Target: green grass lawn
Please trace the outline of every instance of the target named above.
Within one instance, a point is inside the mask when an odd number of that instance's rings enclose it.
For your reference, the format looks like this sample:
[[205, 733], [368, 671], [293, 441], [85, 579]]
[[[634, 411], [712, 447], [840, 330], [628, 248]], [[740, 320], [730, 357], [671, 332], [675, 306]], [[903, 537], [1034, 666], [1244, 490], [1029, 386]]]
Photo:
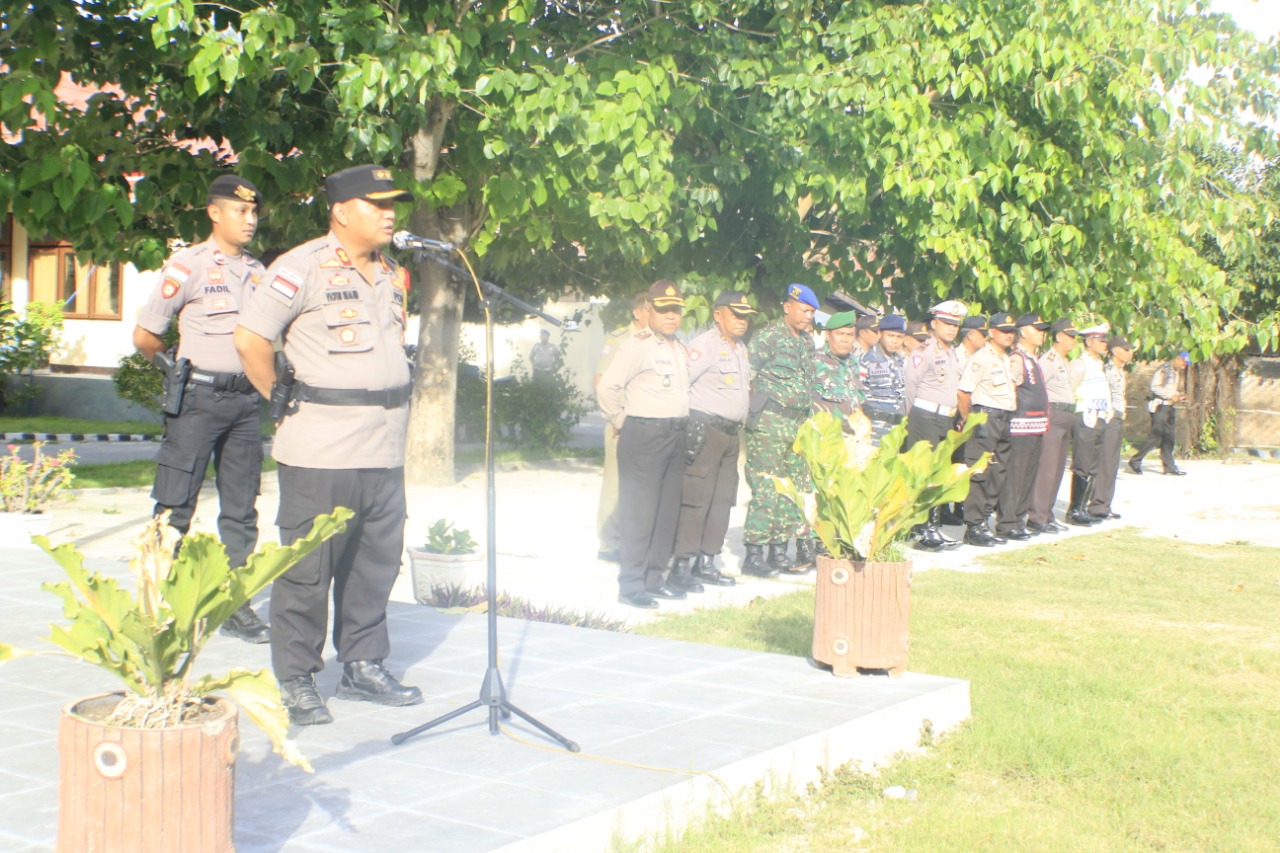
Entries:
[[[1010, 851], [1276, 851], [1280, 845], [1280, 552], [1246, 545], [1202, 546], [1111, 531], [988, 558], [986, 573], [924, 572], [914, 578], [910, 666], [917, 671], [970, 679], [973, 719], [921, 756], [904, 757], [873, 778], [844, 771], [811, 796], [762, 803], [729, 819], [716, 819], [661, 849], [668, 851]], [[637, 632], [798, 655], [810, 653], [813, 595], [804, 592], [738, 609], [670, 617]], [[919, 791], [916, 801], [884, 799], [880, 791], [893, 784]]]
[[158, 435], [163, 432], [163, 424], [158, 421], [153, 422], [137, 421], [98, 421], [56, 416], [7, 416], [0, 416], [0, 433], [18, 432], [23, 433], [78, 433], [82, 434], [119, 433]]

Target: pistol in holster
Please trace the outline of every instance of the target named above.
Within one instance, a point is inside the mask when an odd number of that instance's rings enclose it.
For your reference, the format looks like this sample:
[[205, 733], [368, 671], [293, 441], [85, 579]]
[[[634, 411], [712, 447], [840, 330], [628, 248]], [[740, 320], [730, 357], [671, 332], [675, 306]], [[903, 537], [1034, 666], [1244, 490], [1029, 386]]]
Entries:
[[275, 364], [276, 380], [273, 384], [269, 404], [269, 416], [272, 422], [278, 425], [288, 412], [288, 408], [291, 401], [296, 381], [294, 368], [288, 361], [283, 351], [276, 351], [275, 356]]
[[156, 354], [152, 361], [165, 373], [161, 411], [168, 415], [175, 416], [180, 414], [187, 384], [192, 368], [190, 360], [184, 357], [175, 359], [170, 352], [162, 351]]

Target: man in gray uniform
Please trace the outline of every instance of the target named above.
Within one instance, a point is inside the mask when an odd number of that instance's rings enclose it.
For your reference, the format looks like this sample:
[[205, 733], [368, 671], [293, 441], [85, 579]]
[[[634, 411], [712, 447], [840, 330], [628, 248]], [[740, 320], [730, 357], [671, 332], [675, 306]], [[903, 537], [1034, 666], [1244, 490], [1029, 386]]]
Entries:
[[623, 343], [596, 387], [597, 399], [605, 421], [620, 431], [618, 450], [620, 543], [619, 602], [640, 608], [656, 609], [658, 598], [679, 600], [687, 597], [686, 592], [667, 584], [667, 565], [672, 557], [681, 501], [686, 455], [689, 377], [688, 358], [682, 343], [675, 338], [682, 319], [684, 301], [676, 283], [661, 279], [649, 287], [648, 329], [631, 336]]
[[[620, 524], [617, 516], [618, 496], [618, 469], [617, 458], [618, 430], [610, 424], [605, 423], [603, 439], [604, 453], [601, 490], [596, 519], [599, 544], [597, 558], [606, 562], [620, 562]], [[598, 387], [601, 377], [624, 340], [648, 327], [648, 290], [635, 294], [632, 300], [631, 310], [632, 322], [609, 333], [604, 342], [593, 381], [593, 388]]]
[[1185, 399], [1185, 395], [1178, 391], [1179, 373], [1190, 364], [1190, 354], [1182, 351], [1175, 358], [1159, 366], [1153, 375], [1150, 386], [1151, 392], [1148, 407], [1151, 414], [1151, 431], [1146, 443], [1129, 461], [1129, 467], [1136, 474], [1143, 474], [1142, 463], [1145, 456], [1158, 446], [1160, 450], [1164, 475], [1184, 476], [1187, 472], [1177, 467], [1174, 452], [1176, 441], [1175, 405]]
[[420, 690], [400, 684], [382, 663], [391, 651], [385, 609], [402, 560], [406, 506], [403, 470], [411, 388], [408, 366], [403, 354], [406, 280], [402, 270], [380, 252], [391, 242], [395, 224], [395, 202], [411, 200], [411, 194], [395, 187], [390, 169], [361, 165], [335, 173], [326, 182], [331, 232], [285, 253], [268, 270], [264, 285], [256, 290], [235, 331], [235, 343], [249, 378], [262, 394], [269, 395], [275, 378], [272, 341], [282, 340], [284, 354], [295, 373], [290, 404], [277, 430], [272, 454], [279, 464], [280, 505], [277, 518], [282, 543], [290, 544], [308, 534], [315, 517], [342, 505], [355, 511], [344, 533], [336, 535], [274, 582], [271, 600], [272, 662], [291, 721], [301, 725], [326, 724], [333, 720], [312, 678], [322, 667], [331, 586], [334, 612], [333, 642], [344, 668], [336, 697], [395, 706], [421, 703]]
[[692, 455], [684, 473], [682, 502], [677, 528], [671, 585], [679, 590], [702, 591], [699, 581], [722, 586], [734, 586], [735, 580], [721, 574], [713, 563], [723, 547], [728, 528], [730, 511], [736, 503], [741, 430], [748, 412], [750, 393], [750, 366], [747, 350], [741, 339], [746, 333], [750, 317], [757, 312], [741, 291], [725, 291], [716, 298], [713, 308], [714, 326], [688, 344], [690, 374], [688, 452]]
[[904, 405], [905, 383], [905, 357], [902, 351], [906, 324], [902, 315], [888, 314], [878, 324], [880, 340], [860, 362], [860, 370], [866, 394], [862, 409], [871, 421], [873, 443], [878, 447], [880, 438], [900, 422], [905, 415]]
[[[905, 449], [909, 449], [919, 441], [927, 441], [932, 445], [942, 440], [952, 428], [958, 409], [959, 366], [953, 342], [967, 311], [966, 305], [956, 300], [948, 300], [932, 307], [931, 337], [907, 357], [905, 373], [905, 399], [908, 410], [908, 428]], [[958, 547], [961, 543], [944, 535], [941, 530], [941, 506], [931, 509], [928, 520], [918, 531], [917, 549], [933, 551]]]
[[1010, 420], [1017, 404], [1016, 387], [1021, 378], [1013, 376], [1013, 367], [1008, 353], [1016, 332], [1015, 320], [1009, 313], [995, 313], [989, 318], [987, 343], [969, 358], [962, 372], [958, 388], [958, 407], [962, 425], [973, 411], [987, 415], [987, 422], [978, 426], [965, 443], [964, 462], [970, 467], [985, 453], [991, 453], [990, 463], [985, 470], [972, 476], [969, 493], [964, 503], [965, 544], [987, 547], [1008, 542], [1005, 537], [992, 534], [988, 527], [988, 518], [996, 508], [1003, 484], [1011, 447], [1009, 430]]
[[1040, 462], [1033, 488], [1031, 508], [1026, 529], [1033, 533], [1058, 533], [1066, 529], [1054, 520], [1054, 506], [1064, 473], [1068, 447], [1071, 443], [1075, 421], [1075, 393], [1069, 377], [1067, 357], [1075, 345], [1078, 332], [1070, 318], [1062, 318], [1051, 324], [1049, 331], [1053, 342], [1051, 348], [1039, 358], [1049, 402], [1049, 428], [1043, 439]]
[[[209, 185], [206, 210], [212, 225], [208, 240], [178, 252], [166, 263], [159, 286], [141, 311], [133, 335], [134, 346], [150, 361], [164, 349], [162, 338], [175, 314], [179, 319], [180, 340], [177, 358], [191, 363], [178, 414], [166, 414], [164, 438], [156, 458], [157, 470], [152, 494], [155, 514], [170, 510], [169, 524], [183, 534], [188, 533], [209, 462], [213, 461], [219, 500], [218, 530], [231, 566], [241, 567], [257, 543], [257, 504], [263, 455], [259, 417], [261, 398], [243, 373], [232, 335], [241, 310], [266, 270], [245, 248], [255, 235], [261, 195], [251, 182], [233, 175], [221, 175]], [[252, 643], [268, 643], [269, 631], [247, 603], [222, 624], [219, 632]]]

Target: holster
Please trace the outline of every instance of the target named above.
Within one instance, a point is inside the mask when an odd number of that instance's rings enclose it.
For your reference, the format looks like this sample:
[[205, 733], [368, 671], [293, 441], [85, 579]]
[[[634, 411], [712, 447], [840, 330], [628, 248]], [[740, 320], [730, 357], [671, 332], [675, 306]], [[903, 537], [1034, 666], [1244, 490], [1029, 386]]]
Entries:
[[709, 427], [707, 423], [698, 419], [690, 418], [686, 428], [686, 455], [687, 463], [692, 465], [705, 444]]
[[754, 429], [759, 421], [767, 405], [769, 398], [767, 394], [762, 392], [752, 392], [749, 398], [749, 407], [747, 416], [745, 420], [745, 426], [749, 429]]
[[296, 382], [294, 368], [288, 362], [283, 350], [277, 350], [274, 357], [276, 380], [273, 384], [270, 397], [268, 414], [272, 422], [278, 425], [286, 415], [293, 396], [294, 387]]
[[165, 374], [161, 409], [166, 415], [175, 416], [180, 414], [186, 387], [192, 368], [191, 362], [186, 357], [175, 359], [169, 352], [161, 351], [156, 354], [153, 361]]

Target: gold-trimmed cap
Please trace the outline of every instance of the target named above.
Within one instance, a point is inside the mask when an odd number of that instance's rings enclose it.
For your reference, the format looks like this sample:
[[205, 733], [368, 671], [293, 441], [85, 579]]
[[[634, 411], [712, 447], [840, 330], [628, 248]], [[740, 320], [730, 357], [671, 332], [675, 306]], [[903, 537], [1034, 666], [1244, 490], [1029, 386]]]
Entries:
[[676, 307], [683, 308], [684, 302], [680, 289], [675, 282], [668, 280], [658, 280], [651, 285], [648, 291], [648, 298], [653, 307], [658, 309]]
[[412, 199], [412, 194], [406, 190], [395, 188], [392, 170], [373, 164], [348, 168], [328, 177], [326, 181], [326, 195], [330, 204], [335, 204], [357, 198], [361, 198], [371, 201], [408, 201]]

